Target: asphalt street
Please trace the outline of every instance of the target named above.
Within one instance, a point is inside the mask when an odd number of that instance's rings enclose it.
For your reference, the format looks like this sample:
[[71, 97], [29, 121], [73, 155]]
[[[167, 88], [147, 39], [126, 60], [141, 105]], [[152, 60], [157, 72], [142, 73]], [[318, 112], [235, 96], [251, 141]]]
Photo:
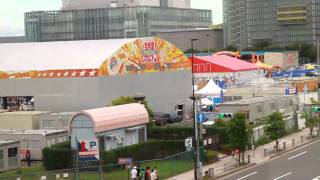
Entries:
[[222, 178], [220, 179], [227, 180], [320, 180], [320, 141], [317, 142], [283, 155], [273, 159], [265, 163], [249, 169], [228, 177]]

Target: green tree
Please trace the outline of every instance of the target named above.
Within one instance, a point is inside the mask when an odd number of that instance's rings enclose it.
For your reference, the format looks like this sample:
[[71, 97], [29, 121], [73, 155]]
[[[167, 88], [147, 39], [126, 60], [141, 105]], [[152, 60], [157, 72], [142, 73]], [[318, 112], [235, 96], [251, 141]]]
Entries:
[[[129, 96], [122, 96], [118, 98], [113, 100], [112, 102], [112, 106], [127, 104], [134, 103], [140, 103], [136, 101], [133, 97]], [[147, 109], [149, 117], [149, 123], [151, 123], [152, 125], [153, 121], [154, 113], [152, 109], [149, 105], [147, 101], [145, 100], [141, 102], [143, 103], [141, 104], [144, 104], [146, 109]]]
[[234, 52], [238, 51], [238, 48], [234, 45], [229, 45], [225, 48], [224, 49], [225, 51], [229, 51]]
[[241, 150], [240, 151], [239, 156], [239, 164], [241, 164], [241, 162], [244, 162], [245, 154], [246, 149], [249, 143], [249, 138], [248, 131], [247, 120], [245, 114], [241, 113], [237, 113], [230, 121], [228, 124], [228, 129], [230, 144], [232, 148]]
[[319, 118], [312, 115], [312, 113], [308, 111], [306, 111], [304, 112], [302, 117], [305, 118], [305, 126], [309, 128], [310, 132], [310, 137], [314, 136], [313, 135], [313, 132], [314, 128], [318, 126], [319, 120]]
[[266, 135], [270, 138], [268, 139], [275, 140], [276, 142], [276, 149], [278, 152], [279, 148], [279, 143], [278, 139], [284, 135], [285, 135], [285, 122], [284, 122], [282, 114], [278, 112], [275, 112], [266, 118], [265, 121], [266, 129], [265, 127]]

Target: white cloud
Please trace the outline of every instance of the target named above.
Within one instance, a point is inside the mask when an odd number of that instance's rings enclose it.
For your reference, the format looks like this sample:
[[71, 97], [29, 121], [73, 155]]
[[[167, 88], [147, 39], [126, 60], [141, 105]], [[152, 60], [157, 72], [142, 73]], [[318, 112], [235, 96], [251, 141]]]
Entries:
[[8, 19], [0, 19], [0, 37], [3, 36], [19, 36], [24, 35], [24, 28], [23, 24], [18, 23], [15, 21]]

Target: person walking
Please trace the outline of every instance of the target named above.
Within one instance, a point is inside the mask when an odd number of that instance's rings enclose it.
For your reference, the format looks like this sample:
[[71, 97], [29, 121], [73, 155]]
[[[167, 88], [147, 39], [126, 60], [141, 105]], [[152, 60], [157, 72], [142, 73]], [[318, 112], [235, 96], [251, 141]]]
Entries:
[[134, 180], [138, 180], [137, 177], [138, 177], [137, 174], [137, 168], [135, 165], [134, 167], [131, 171], [131, 179]]
[[252, 152], [252, 157], [255, 157], [255, 145], [253, 143], [251, 148]]
[[157, 175], [155, 171], [155, 169], [153, 169], [150, 176], [150, 180], [157, 180]]
[[146, 169], [145, 176], [145, 180], [151, 180], [151, 171], [149, 166], [147, 166]]
[[154, 166], [154, 170], [156, 174], [156, 180], [159, 180], [159, 175], [158, 170], [156, 166]]
[[139, 180], [145, 180], [145, 177], [146, 173], [144, 169], [141, 169], [139, 177]]
[[27, 150], [26, 153], [25, 158], [27, 162], [28, 167], [31, 167], [31, 154], [29, 150]]

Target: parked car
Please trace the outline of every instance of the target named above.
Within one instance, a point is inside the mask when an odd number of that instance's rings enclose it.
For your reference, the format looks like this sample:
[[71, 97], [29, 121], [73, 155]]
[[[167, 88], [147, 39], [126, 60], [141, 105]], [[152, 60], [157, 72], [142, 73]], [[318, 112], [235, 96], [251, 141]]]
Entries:
[[160, 126], [168, 124], [170, 120], [170, 114], [159, 113], [155, 113], [154, 116], [154, 120], [153, 120], [155, 124], [156, 125]]
[[183, 117], [175, 114], [171, 114], [159, 113], [155, 113], [154, 116], [154, 120], [153, 120], [155, 124], [156, 125], [160, 126], [168, 124], [176, 123], [182, 121], [183, 119]]

